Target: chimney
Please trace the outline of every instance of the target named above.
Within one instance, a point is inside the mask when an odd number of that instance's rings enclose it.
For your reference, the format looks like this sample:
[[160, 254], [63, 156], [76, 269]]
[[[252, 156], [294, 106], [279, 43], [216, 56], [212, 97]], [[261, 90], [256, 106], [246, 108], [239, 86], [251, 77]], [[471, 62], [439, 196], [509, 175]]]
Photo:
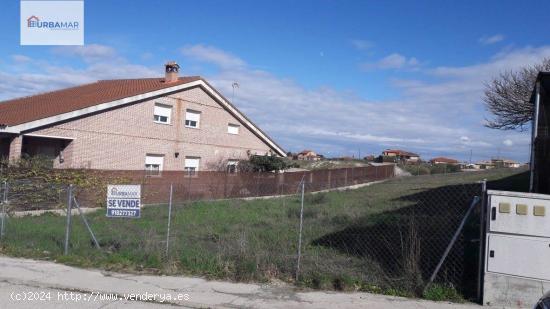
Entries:
[[170, 61], [165, 64], [165, 83], [170, 83], [178, 81], [178, 74], [180, 67], [175, 61]]

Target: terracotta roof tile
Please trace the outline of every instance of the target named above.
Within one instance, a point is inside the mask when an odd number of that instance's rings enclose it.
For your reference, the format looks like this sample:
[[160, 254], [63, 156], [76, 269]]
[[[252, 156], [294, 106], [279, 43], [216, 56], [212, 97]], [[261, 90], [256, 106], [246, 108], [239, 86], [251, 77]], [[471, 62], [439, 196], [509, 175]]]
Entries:
[[410, 152], [398, 149], [387, 149], [383, 152], [390, 153], [394, 153], [398, 155], [405, 156], [418, 157], [419, 155], [415, 153]]
[[176, 82], [165, 83], [163, 78], [126, 79], [114, 80], [104, 80], [93, 83], [83, 85], [16, 99], [0, 102], [0, 125], [12, 126], [61, 114], [128, 97], [200, 80], [201, 78], [197, 76], [181, 77]]
[[459, 161], [454, 159], [443, 157], [437, 157], [432, 159], [429, 161], [434, 162], [448, 163], [453, 164], [458, 163]]

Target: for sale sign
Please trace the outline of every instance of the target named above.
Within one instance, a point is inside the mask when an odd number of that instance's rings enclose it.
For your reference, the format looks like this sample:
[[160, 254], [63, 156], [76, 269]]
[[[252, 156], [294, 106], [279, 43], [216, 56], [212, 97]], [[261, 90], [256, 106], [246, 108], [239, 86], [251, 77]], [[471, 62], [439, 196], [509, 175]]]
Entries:
[[138, 218], [140, 217], [141, 196], [141, 185], [108, 185], [107, 200], [107, 217], [115, 217]]

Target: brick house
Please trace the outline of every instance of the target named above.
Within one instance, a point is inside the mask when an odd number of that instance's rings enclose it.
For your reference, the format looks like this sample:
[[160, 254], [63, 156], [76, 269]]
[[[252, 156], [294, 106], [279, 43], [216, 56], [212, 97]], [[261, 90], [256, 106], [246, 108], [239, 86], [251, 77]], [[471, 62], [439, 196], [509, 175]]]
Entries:
[[315, 161], [319, 161], [321, 158], [318, 154], [313, 151], [309, 150], [303, 150], [295, 156], [296, 160]]
[[165, 65], [165, 78], [107, 80], [46, 93], [0, 102], [0, 155], [12, 162], [20, 158], [22, 154], [49, 156], [55, 168], [85, 168], [111, 170], [149, 170], [153, 171], [170, 170], [206, 170], [219, 169], [220, 162], [232, 164], [253, 154], [285, 156], [285, 151], [234, 106], [202, 77], [178, 77], [179, 67], [174, 61]]
[[405, 162], [410, 163], [414, 163], [419, 161], [420, 160], [420, 156], [418, 154], [402, 150], [396, 149], [387, 149], [383, 151], [382, 155], [388, 157], [394, 157], [396, 160]]
[[459, 161], [451, 158], [441, 157], [437, 157], [430, 160], [430, 163], [435, 164], [441, 164], [458, 165], [459, 163]]

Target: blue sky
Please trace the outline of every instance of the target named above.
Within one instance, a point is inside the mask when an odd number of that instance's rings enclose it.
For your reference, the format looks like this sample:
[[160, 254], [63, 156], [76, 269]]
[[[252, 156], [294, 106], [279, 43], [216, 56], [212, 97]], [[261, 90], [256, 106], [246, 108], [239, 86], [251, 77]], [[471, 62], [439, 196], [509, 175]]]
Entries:
[[401, 148], [420, 153], [423, 157], [448, 156], [466, 160], [472, 151], [474, 161], [499, 155], [527, 162], [529, 147], [529, 133], [485, 129], [482, 122], [489, 117], [482, 105], [483, 82], [503, 71], [531, 64], [550, 55], [550, 34], [540, 21], [547, 18], [550, 2], [484, 1], [178, 1], [89, 1], [85, 2], [85, 47], [19, 46], [19, 1], [5, 1], [0, 17], [0, 99], [6, 99], [103, 79], [161, 76], [164, 61], [175, 60], [182, 65], [182, 75], [203, 75], [230, 99], [234, 80], [240, 84], [233, 102], [287, 150], [296, 151], [311, 148], [327, 155], [378, 154], [385, 148]]

